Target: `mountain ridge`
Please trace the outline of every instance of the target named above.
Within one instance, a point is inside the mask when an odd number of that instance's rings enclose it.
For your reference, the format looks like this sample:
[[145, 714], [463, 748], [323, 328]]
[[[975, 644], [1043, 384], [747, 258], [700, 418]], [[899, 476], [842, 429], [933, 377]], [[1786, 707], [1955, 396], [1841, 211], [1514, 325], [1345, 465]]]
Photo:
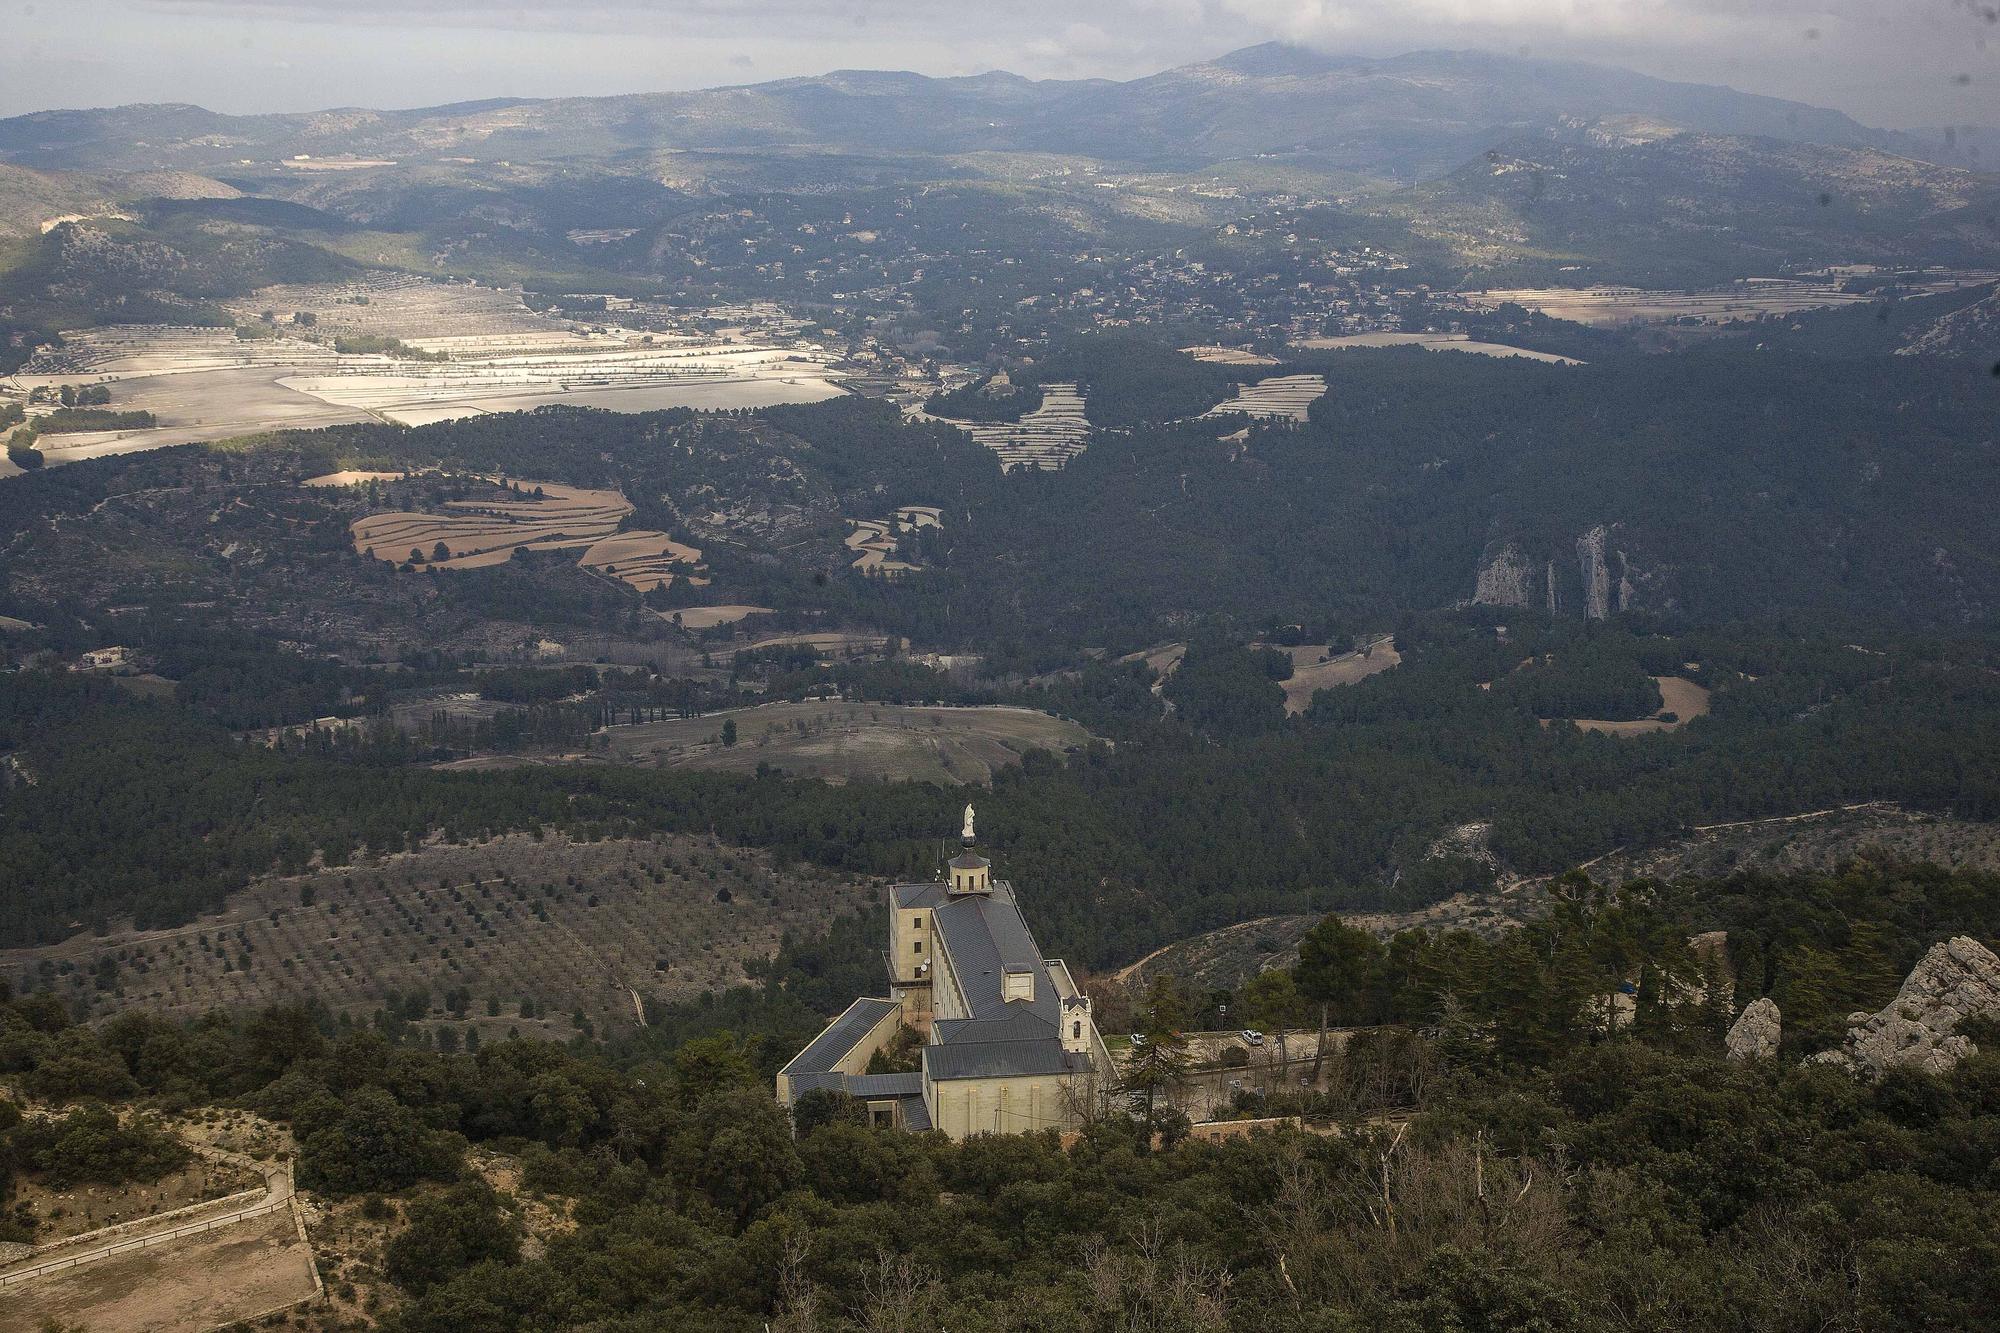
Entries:
[[1268, 42], [1126, 81], [1033, 79], [1002, 70], [945, 78], [898, 70], [843, 70], [766, 82], [683, 91], [558, 98], [493, 98], [399, 111], [354, 107], [234, 116], [182, 102], [41, 111], [0, 120], [0, 161], [49, 169], [208, 169], [338, 151], [365, 157], [420, 157], [488, 150], [500, 157], [610, 156], [646, 149], [807, 149], [950, 153], [989, 149], [1067, 152], [1140, 165], [1189, 166], [1234, 158], [1314, 153], [1341, 167], [1408, 181], [1443, 175], [1495, 142], [1569, 119], [1640, 115], [1686, 130], [1875, 149], [1963, 166], [1955, 139], [1871, 128], [1838, 111], [1718, 86], [1662, 80], [1615, 67], [1469, 51], [1417, 51], [1387, 58], [1335, 55]]

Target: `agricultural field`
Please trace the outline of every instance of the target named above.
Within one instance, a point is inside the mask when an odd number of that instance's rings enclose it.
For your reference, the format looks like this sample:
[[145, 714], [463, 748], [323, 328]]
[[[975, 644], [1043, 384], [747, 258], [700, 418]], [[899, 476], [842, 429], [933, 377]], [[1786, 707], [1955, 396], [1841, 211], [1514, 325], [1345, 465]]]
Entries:
[[[447, 501], [442, 513], [391, 512], [367, 515], [349, 525], [356, 552], [392, 563], [432, 564], [445, 569], [471, 569], [506, 563], [517, 551], [579, 550], [578, 565], [645, 591], [683, 576], [700, 585], [701, 552], [655, 531], [619, 531], [619, 525], [633, 507], [616, 491], [572, 487], [550, 482], [518, 481], [506, 496]], [[346, 473], [311, 479], [305, 485], [361, 484], [382, 474]], [[450, 555], [439, 556], [440, 544]]]
[[406, 339], [407, 346], [447, 359], [419, 361], [357, 356], [280, 381], [283, 386], [334, 407], [351, 409], [410, 425], [555, 404], [567, 404], [637, 412], [676, 407], [723, 409], [821, 401], [842, 391], [823, 355], [775, 345], [730, 342], [717, 338], [679, 340], [615, 332], [563, 333], [523, 338], [507, 335]]
[[1276, 358], [1242, 348], [1208, 345], [1197, 345], [1178, 349], [1198, 362], [1242, 366], [1266, 366], [1279, 364]]
[[1390, 637], [1385, 636], [1357, 650], [1335, 655], [1329, 645], [1305, 645], [1278, 647], [1278, 651], [1288, 653], [1293, 663], [1293, 676], [1280, 683], [1285, 693], [1285, 711], [1289, 716], [1304, 712], [1318, 691], [1356, 682], [1401, 664], [1401, 656]]
[[1415, 346], [1434, 351], [1453, 351], [1505, 358], [1519, 358], [1554, 364], [1577, 365], [1584, 364], [1576, 359], [1497, 343], [1475, 340], [1464, 334], [1448, 333], [1390, 333], [1382, 332], [1294, 340], [1292, 345], [1305, 350], [1331, 350]]
[[1270, 377], [1238, 388], [1236, 395], [1203, 413], [1204, 417], [1244, 415], [1263, 420], [1307, 421], [1309, 405], [1325, 394], [1327, 387], [1325, 378], [1317, 373]]
[[1023, 466], [1057, 470], [1084, 450], [1090, 429], [1085, 413], [1086, 401], [1074, 383], [1044, 384], [1042, 404], [1013, 423], [971, 423], [942, 418], [926, 418], [945, 422], [967, 432], [979, 444], [993, 451], [1007, 470]]
[[[1703, 323], [1718, 323], [1879, 301], [1881, 292], [1847, 290], [1845, 277], [1835, 272], [1822, 277], [1742, 279], [1722, 287], [1698, 291], [1666, 291], [1621, 287], [1499, 289], [1461, 292], [1459, 298], [1475, 309], [1494, 309], [1511, 302], [1556, 318], [1600, 327], [1690, 319]], [[1936, 294], [1992, 281], [1999, 275], [1983, 272], [1940, 272], [1927, 274], [1898, 288], [1906, 296]]]
[[851, 566], [861, 571], [886, 576], [895, 576], [915, 571], [918, 566], [896, 558], [900, 537], [927, 527], [942, 528], [942, 510], [928, 506], [903, 506], [887, 518], [876, 520], [849, 519], [855, 530], [845, 539], [845, 546], [856, 554]]
[[[371, 862], [260, 881], [231, 899], [223, 911], [177, 929], [78, 936], [58, 945], [0, 952], [0, 975], [16, 985], [48, 985], [99, 1015], [134, 1006], [173, 1016], [318, 998], [335, 1011], [367, 1017], [390, 996], [429, 993], [416, 1020], [497, 1039], [511, 1031], [566, 1039], [579, 1015], [596, 1028], [636, 1024], [643, 1002], [685, 999], [745, 982], [745, 963], [771, 955], [786, 929], [821, 929], [830, 915], [875, 903], [874, 885], [821, 870], [778, 868], [767, 855], [690, 836], [583, 843], [513, 833], [478, 846], [431, 845]], [[445, 1007], [453, 991], [470, 997], [462, 1014]]]
[[723, 604], [708, 606], [687, 607], [657, 613], [672, 624], [693, 631], [700, 631], [736, 623], [756, 614], [772, 614], [773, 608], [745, 604]]
[[701, 566], [702, 552], [655, 531], [617, 533], [591, 544], [578, 559], [580, 565], [609, 577], [615, 578], [643, 592], [671, 582], [678, 576], [686, 577], [691, 584], [699, 586], [709, 583], [708, 578], [688, 572]]
[[[560, 319], [527, 308], [517, 290], [432, 281], [407, 275], [373, 274], [353, 282], [267, 287], [231, 304], [229, 310], [255, 337], [240, 337], [230, 328], [138, 324], [76, 331], [32, 359], [8, 384], [23, 392], [65, 384], [106, 384], [113, 409], [151, 411], [157, 425], [139, 430], [78, 433], [43, 441], [48, 464], [276, 430], [382, 420], [408, 425], [562, 403], [636, 412], [675, 407], [725, 409], [820, 401], [845, 391], [833, 354], [816, 343], [740, 328], [711, 333], [636, 330]], [[341, 339], [366, 339], [371, 350], [338, 350]], [[0, 463], [0, 476], [19, 471]]]
[[[833, 701], [770, 704], [700, 717], [613, 727], [603, 734], [610, 744], [606, 758], [619, 761], [734, 772], [752, 772], [767, 764], [791, 774], [837, 783], [901, 779], [947, 783], [982, 783], [1034, 747], [1061, 751], [1086, 744], [1092, 739], [1080, 726], [1038, 711], [1014, 707], [930, 707]], [[737, 730], [734, 746], [722, 742], [722, 727], [733, 720]]]

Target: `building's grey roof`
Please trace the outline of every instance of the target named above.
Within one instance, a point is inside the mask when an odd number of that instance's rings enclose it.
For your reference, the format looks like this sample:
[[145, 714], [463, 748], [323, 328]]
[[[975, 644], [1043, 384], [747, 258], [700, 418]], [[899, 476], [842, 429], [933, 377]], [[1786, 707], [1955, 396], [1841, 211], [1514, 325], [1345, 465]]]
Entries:
[[914, 1096], [922, 1097], [922, 1074], [917, 1071], [895, 1073], [852, 1075], [845, 1076], [845, 1090], [857, 1097], [871, 1099]]
[[868, 1075], [852, 1075], [835, 1072], [804, 1073], [792, 1075], [792, 1086], [796, 1097], [818, 1089], [845, 1093], [865, 1101], [896, 1100], [904, 1128], [914, 1131], [931, 1130], [934, 1126], [923, 1096], [923, 1073], [912, 1071], [899, 1073]]
[[802, 1087], [797, 1075], [828, 1072], [887, 1015], [901, 1008], [895, 1000], [859, 997], [852, 1004], [781, 1070], [784, 1075], [791, 1076], [795, 1087]]
[[1034, 1011], [1026, 1002], [1017, 1000], [1005, 1004], [998, 1015], [992, 1018], [938, 1019], [933, 1022], [933, 1036], [936, 1043], [945, 1044], [1032, 1040], [1055, 1040], [1059, 1031], [1054, 1024]]
[[1000, 1017], [1011, 1011], [1003, 997], [1004, 974], [1008, 971], [1031, 971], [1035, 976], [1034, 1000], [1027, 1003], [1034, 1013], [1053, 1024], [1059, 1018], [1059, 1004], [1052, 978], [1019, 910], [1010, 887], [1001, 881], [990, 895], [960, 895], [934, 908], [933, 918], [936, 932], [962, 990], [972, 1018]]
[[949, 863], [952, 869], [982, 869], [990, 866], [990, 861], [986, 858], [968, 850], [955, 858]]
[[948, 898], [948, 887], [941, 883], [932, 882], [895, 885], [891, 891], [895, 906], [902, 909], [933, 908]]
[[1055, 1039], [937, 1044], [923, 1047], [924, 1076], [935, 1082], [958, 1079], [1019, 1077], [1037, 1075], [1089, 1072], [1088, 1056], [1067, 1054]]

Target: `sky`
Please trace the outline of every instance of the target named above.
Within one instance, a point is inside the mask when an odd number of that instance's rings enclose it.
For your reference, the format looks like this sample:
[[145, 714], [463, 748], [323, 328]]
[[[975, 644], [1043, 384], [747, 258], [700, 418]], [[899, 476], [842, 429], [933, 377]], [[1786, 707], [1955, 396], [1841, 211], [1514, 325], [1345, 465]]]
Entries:
[[467, 0], [0, 0], [17, 8], [7, 42], [0, 44], [0, 113], [139, 102], [191, 102], [225, 112], [421, 106], [491, 97], [598, 95], [746, 83], [844, 68], [909, 69], [940, 76], [1004, 69], [1036, 78], [1130, 78], [1277, 38], [1340, 54], [1389, 55], [1417, 49], [1470, 48], [1624, 66], [1662, 77], [1725, 85], [1840, 109], [1873, 126], [2000, 125], [2000, 0], [596, 0], [472, 3]]

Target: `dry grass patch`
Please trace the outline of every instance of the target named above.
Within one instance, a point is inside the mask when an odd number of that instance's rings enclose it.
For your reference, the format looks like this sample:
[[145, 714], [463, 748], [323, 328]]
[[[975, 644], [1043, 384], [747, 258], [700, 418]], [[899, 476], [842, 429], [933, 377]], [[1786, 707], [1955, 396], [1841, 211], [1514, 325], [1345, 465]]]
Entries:
[[1653, 677], [1663, 698], [1662, 712], [1675, 715], [1671, 722], [1658, 716], [1633, 720], [1606, 720], [1576, 719], [1573, 724], [1579, 729], [1619, 737], [1640, 735], [1679, 730], [1693, 718], [1709, 713], [1711, 705], [1711, 691], [1686, 677]]
[[1329, 645], [1302, 645], [1277, 648], [1291, 656], [1294, 674], [1281, 684], [1285, 694], [1285, 708], [1288, 715], [1302, 713], [1318, 691], [1356, 682], [1399, 665], [1402, 659], [1391, 638], [1386, 636], [1356, 650], [1334, 656]]
[[[770, 704], [692, 719], [678, 719], [612, 728], [607, 733], [612, 758], [633, 762], [651, 761], [662, 766], [751, 773], [764, 763], [796, 775], [833, 781], [906, 779], [947, 783], [982, 783], [1034, 747], [1061, 751], [1088, 743], [1090, 735], [1077, 725], [1034, 710], [1010, 707], [946, 708], [834, 701]], [[737, 744], [723, 745], [720, 733], [725, 721], [736, 722]]]

